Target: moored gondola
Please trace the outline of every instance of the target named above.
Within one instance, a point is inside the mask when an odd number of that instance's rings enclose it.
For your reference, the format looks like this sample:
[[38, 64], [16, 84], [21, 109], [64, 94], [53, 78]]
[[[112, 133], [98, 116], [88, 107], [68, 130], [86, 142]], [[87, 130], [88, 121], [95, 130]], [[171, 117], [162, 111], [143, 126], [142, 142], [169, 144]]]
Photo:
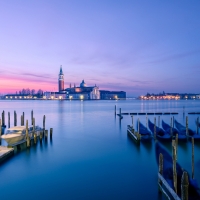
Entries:
[[170, 132], [170, 134], [171, 134], [175, 137], [177, 133], [178, 135], [178, 140], [182, 141], [186, 141], [187, 139], [186, 133], [184, 132], [182, 132], [178, 130], [177, 129], [172, 127], [168, 124], [166, 123], [162, 120], [162, 126], [165, 131]]
[[[156, 131], [156, 137], [158, 140], [165, 141], [170, 141], [172, 139], [172, 135], [171, 137], [170, 132], [166, 131], [163, 130], [163, 129], [156, 126], [156, 128], [155, 126], [149, 119], [148, 122], [149, 128], [153, 134], [155, 133], [153, 132]], [[155, 130], [153, 129], [155, 128]]]
[[151, 140], [152, 138], [152, 134], [138, 119], [138, 124], [137, 128], [138, 128], [137, 132], [141, 135], [141, 140]]
[[[183, 133], [186, 133], [186, 136], [187, 135], [189, 139], [194, 138], [196, 140], [200, 140], [200, 135], [196, 133], [192, 130], [189, 128], [188, 127], [188, 131], [185, 129], [187, 128], [175, 120], [175, 125], [178, 130]], [[187, 133], [185, 132], [189, 132]]]
[[[172, 166], [173, 166], [172, 162], [172, 158], [171, 156], [165, 148], [160, 143], [156, 142], [155, 147], [156, 155], [156, 159], [158, 166], [159, 164], [159, 158], [160, 152], [163, 156], [163, 172], [162, 174], [164, 178], [170, 186], [173, 190], [174, 189], [173, 178], [173, 170]], [[198, 185], [196, 180], [189, 177], [188, 196], [188, 199], [191, 200], [195, 200], [200, 199], [200, 193]], [[182, 175], [185, 170], [181, 167], [179, 163], [176, 163], [177, 182], [177, 193], [180, 198], [181, 196], [181, 181]], [[189, 176], [189, 174], [187, 175]]]

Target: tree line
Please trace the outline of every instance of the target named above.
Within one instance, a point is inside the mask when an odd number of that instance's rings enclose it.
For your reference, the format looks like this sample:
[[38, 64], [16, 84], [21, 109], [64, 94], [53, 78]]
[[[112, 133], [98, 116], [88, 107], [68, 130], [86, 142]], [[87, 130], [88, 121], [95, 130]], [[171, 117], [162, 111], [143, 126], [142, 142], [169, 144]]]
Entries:
[[30, 88], [24, 89], [24, 88], [18, 92], [16, 92], [16, 94], [23, 95], [37, 95], [39, 97], [43, 96], [43, 90], [39, 89], [37, 92], [35, 89], [28, 89]]

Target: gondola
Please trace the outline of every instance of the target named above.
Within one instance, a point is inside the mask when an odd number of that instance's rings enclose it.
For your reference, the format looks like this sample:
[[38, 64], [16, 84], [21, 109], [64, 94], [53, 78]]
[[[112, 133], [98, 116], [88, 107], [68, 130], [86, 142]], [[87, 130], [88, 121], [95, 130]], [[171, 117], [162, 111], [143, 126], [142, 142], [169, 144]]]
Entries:
[[[163, 129], [156, 126], [156, 137], [158, 140], [165, 141], [170, 141], [172, 138], [172, 136], [171, 136], [169, 131], [164, 131]], [[153, 134], [154, 134], [154, 125], [149, 119], [148, 121], [149, 129], [150, 129]]]
[[[159, 158], [160, 152], [163, 156], [163, 176], [172, 189], [174, 189], [173, 180], [173, 169], [172, 158], [170, 154], [168, 152], [160, 143], [156, 142], [155, 146], [156, 154], [156, 159], [158, 166], [159, 164]], [[197, 183], [195, 179], [191, 179], [188, 173], [189, 185], [188, 190], [189, 198], [187, 199], [192, 200], [196, 200], [200, 199], [200, 191]], [[176, 163], [177, 179], [177, 193], [180, 198], [181, 196], [181, 180], [183, 172], [187, 170], [183, 170], [179, 163]]]
[[[189, 128], [188, 129], [188, 135], [187, 135], [190, 139], [193, 138], [196, 140], [200, 140], [200, 135], [196, 133], [192, 130]], [[181, 124], [175, 120], [175, 125], [177, 129], [181, 132], [186, 133], [186, 127], [185, 127]]]
[[137, 125], [138, 131], [137, 129], [138, 133], [142, 134], [141, 135], [141, 140], [151, 140], [152, 138], [152, 134], [139, 120], [138, 123], [138, 127]]
[[173, 137], [174, 135], [175, 137], [177, 133], [178, 135], [178, 140], [182, 141], [186, 141], [187, 139], [186, 133], [184, 132], [182, 132], [176, 129], [177, 128], [170, 127], [170, 125], [169, 125], [162, 120], [162, 126], [164, 130], [171, 133], [172, 130]]

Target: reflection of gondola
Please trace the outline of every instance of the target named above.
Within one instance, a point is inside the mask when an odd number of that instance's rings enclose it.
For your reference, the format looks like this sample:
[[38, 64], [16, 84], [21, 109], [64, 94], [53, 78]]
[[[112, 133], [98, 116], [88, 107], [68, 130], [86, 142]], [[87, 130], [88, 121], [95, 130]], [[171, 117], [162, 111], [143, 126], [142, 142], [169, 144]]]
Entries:
[[[197, 134], [192, 130], [188, 128], [188, 137], [191, 138], [193, 137], [195, 140], [200, 140], [200, 135]], [[185, 127], [181, 124], [175, 120], [175, 125], [177, 129], [181, 132], [185, 132], [186, 134], [186, 127]]]
[[170, 127], [170, 125], [169, 125], [162, 120], [162, 126], [164, 130], [171, 133], [172, 130], [173, 137], [174, 135], [175, 137], [177, 133], [178, 135], [178, 139], [182, 141], [182, 140], [185, 141], [187, 140], [187, 137], [185, 132], [178, 131], [176, 128]]
[[[155, 147], [156, 152], [156, 156], [157, 164], [159, 164], [159, 154], [161, 153], [163, 156], [163, 176], [172, 189], [174, 189], [173, 180], [173, 175], [172, 162], [172, 158], [171, 156], [163, 146], [157, 142], [156, 143], [156, 149]], [[200, 192], [196, 180], [192, 179], [189, 176], [189, 186], [188, 188], [189, 198], [187, 199], [192, 200], [196, 200], [200, 199]], [[177, 191], [178, 196], [181, 196], [181, 178], [184, 170], [181, 167], [177, 162], [176, 166], [177, 176]]]
[[[156, 135], [157, 139], [163, 141], [167, 141], [171, 140], [172, 136], [171, 137], [170, 132], [166, 131], [165, 131], [162, 129], [156, 126]], [[153, 123], [149, 120], [148, 121], [149, 129], [150, 129], [153, 134], [154, 132], [154, 127], [155, 127]]]
[[138, 133], [142, 134], [141, 135], [141, 140], [151, 140], [152, 139], [152, 135], [150, 131], [139, 121], [138, 122]]

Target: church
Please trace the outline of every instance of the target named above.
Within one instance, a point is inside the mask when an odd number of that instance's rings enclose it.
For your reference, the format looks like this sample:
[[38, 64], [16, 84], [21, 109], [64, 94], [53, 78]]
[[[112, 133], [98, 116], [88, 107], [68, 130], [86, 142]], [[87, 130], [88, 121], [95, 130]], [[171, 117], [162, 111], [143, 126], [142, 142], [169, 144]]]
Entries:
[[64, 89], [64, 75], [62, 69], [62, 67], [60, 67], [60, 71], [58, 79], [58, 88], [59, 92], [57, 94], [58, 96], [62, 96], [64, 93], [66, 99], [70, 99], [70, 100], [74, 99], [89, 100], [100, 99], [100, 96], [99, 87], [95, 86], [92, 86], [88, 87], [85, 82], [84, 80], [80, 83], [80, 87], [76, 87], [74, 84], [74, 87], [71, 87], [71, 83], [69, 88]]
[[61, 65], [60, 70], [58, 76], [58, 92], [44, 92], [44, 99], [59, 99], [78, 100], [97, 100], [101, 99], [108, 100], [126, 99], [126, 92], [122, 91], [111, 91], [99, 90], [99, 87], [95, 85], [93, 86], [87, 86], [87, 85], [83, 79], [79, 87], [76, 87], [75, 84], [72, 88], [71, 83], [69, 88], [65, 88], [64, 85], [64, 74]]

